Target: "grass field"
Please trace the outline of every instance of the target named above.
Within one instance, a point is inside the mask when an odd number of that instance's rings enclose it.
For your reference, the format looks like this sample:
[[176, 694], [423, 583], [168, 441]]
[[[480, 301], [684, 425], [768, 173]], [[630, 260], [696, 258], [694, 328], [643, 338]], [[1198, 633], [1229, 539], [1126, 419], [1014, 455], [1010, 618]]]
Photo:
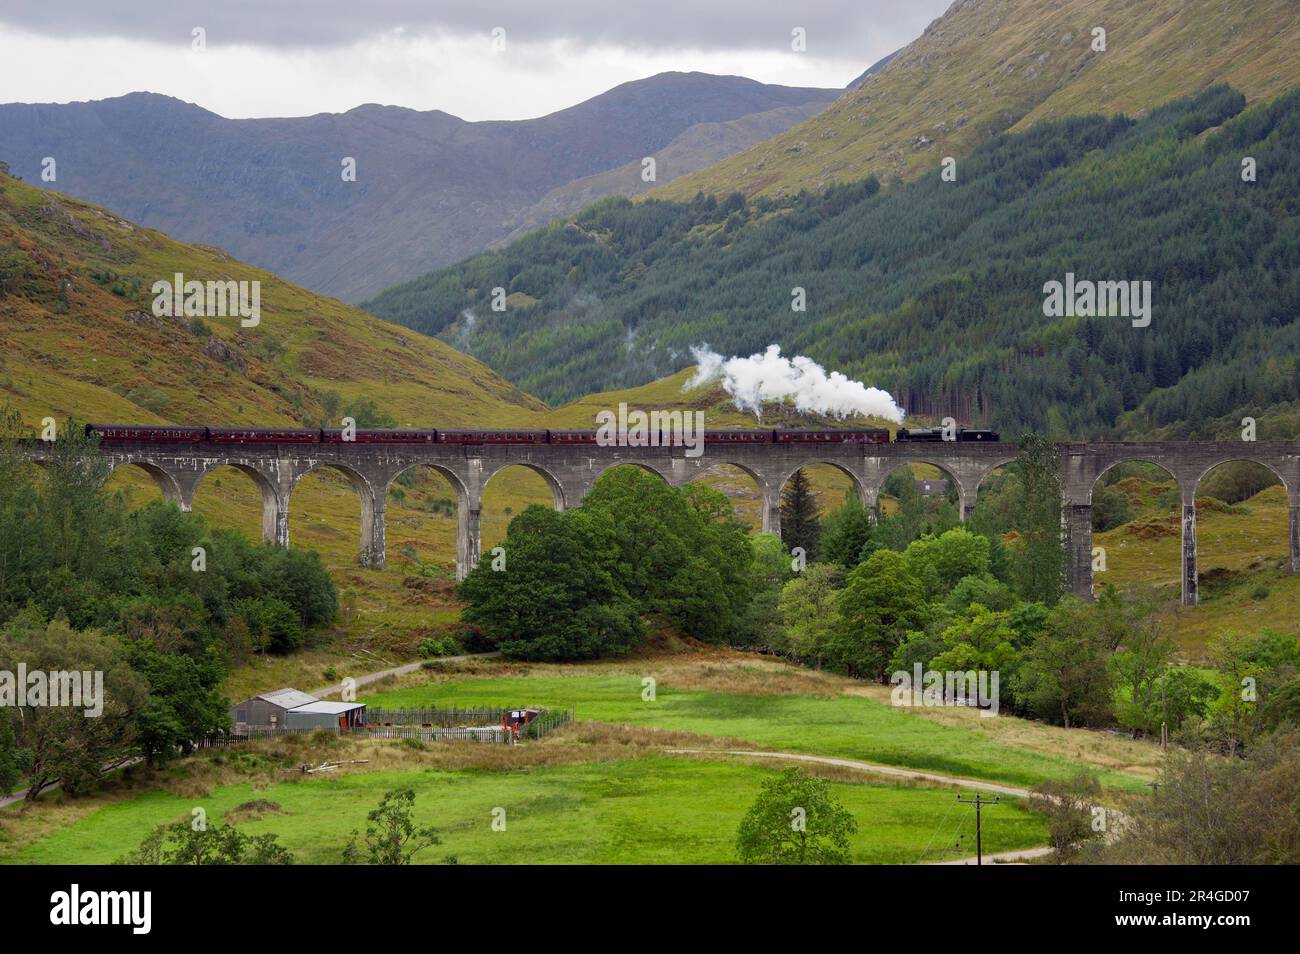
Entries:
[[[365, 815], [387, 789], [406, 787], [415, 789], [417, 823], [437, 826], [444, 842], [415, 856], [418, 863], [438, 863], [451, 854], [464, 864], [709, 864], [733, 862], [736, 829], [764, 779], [776, 771], [736, 762], [652, 758], [616, 762], [546, 766], [519, 771], [417, 770], [369, 773], [278, 783], [256, 789], [250, 784], [223, 785], [197, 800], [159, 791], [107, 805], [2, 860], [20, 863], [109, 863], [136, 846], [152, 826], [184, 816], [200, 804], [213, 820], [256, 798], [276, 803], [280, 808], [238, 823], [250, 836], [274, 831], [301, 863], [335, 863], [352, 830], [365, 828]], [[856, 863], [905, 863], [943, 859], [960, 843], [962, 855], [973, 854], [973, 812], [956, 804], [954, 791], [868, 783], [832, 782], [834, 793], [856, 818], [859, 829], [850, 846]], [[1041, 845], [1046, 838], [1042, 820], [1011, 799], [984, 814], [983, 842], [986, 853]], [[492, 811], [500, 806], [506, 810], [506, 831], [491, 830]]]
[[[362, 695], [369, 706], [502, 705], [573, 706], [580, 719], [738, 739], [775, 750], [849, 758], [1026, 786], [1048, 779], [1063, 779], [1085, 768], [1096, 772], [1108, 788], [1139, 791], [1155, 766], [1156, 748], [1093, 732], [1060, 730], [1004, 715], [984, 719], [972, 710], [941, 715], [889, 705], [887, 691], [773, 662], [748, 663], [740, 654], [725, 654], [714, 660], [647, 659], [643, 662], [564, 667], [475, 664], [484, 675], [467, 678], [423, 672], [404, 678], [408, 685]], [[643, 679], [655, 678], [655, 701], [642, 701]], [[490, 675], [502, 668], [511, 674]]]

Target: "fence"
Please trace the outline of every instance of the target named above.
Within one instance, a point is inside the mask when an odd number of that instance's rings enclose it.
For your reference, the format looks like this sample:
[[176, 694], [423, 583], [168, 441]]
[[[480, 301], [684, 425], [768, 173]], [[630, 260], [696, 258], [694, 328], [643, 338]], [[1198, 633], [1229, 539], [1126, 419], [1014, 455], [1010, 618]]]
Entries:
[[416, 725], [423, 726], [463, 727], [468, 725], [501, 726], [510, 712], [525, 709], [539, 710], [541, 714], [521, 729], [520, 735], [525, 738], [542, 739], [561, 726], [574, 721], [574, 709], [549, 709], [538, 706], [518, 706], [507, 708], [482, 707], [470, 708], [368, 708], [367, 719], [372, 728], [376, 726], [392, 727]]
[[468, 741], [497, 744], [512, 744], [513, 740], [511, 733], [503, 728], [394, 726], [374, 726], [365, 731], [364, 735], [369, 738], [398, 739], [418, 739], [428, 741]]
[[220, 733], [206, 736], [197, 743], [197, 748], [216, 748], [251, 741], [295, 735], [307, 735], [316, 732], [350, 736], [354, 738], [403, 739], [417, 739], [427, 741], [470, 741], [493, 744], [513, 744], [513, 734], [502, 727], [355, 726], [349, 728], [325, 727], [321, 728], [247, 727], [230, 734]]
[[[367, 725], [347, 727], [306, 727], [302, 728], [246, 726], [233, 733], [219, 733], [206, 736], [197, 743], [197, 748], [215, 748], [249, 741], [322, 732], [359, 738], [398, 739], [417, 739], [427, 741], [470, 741], [492, 744], [513, 744], [517, 736], [503, 725], [510, 708], [483, 707], [465, 708], [435, 708], [367, 709]], [[561, 709], [521, 706], [513, 709], [539, 709], [540, 714], [520, 729], [519, 737], [540, 740], [575, 719], [573, 708]]]
[[485, 725], [500, 726], [510, 709], [498, 707], [446, 708], [390, 708], [368, 707], [366, 717], [370, 725], [390, 725], [397, 726], [408, 725], [457, 727], [469, 725]]
[[574, 712], [571, 706], [567, 709], [557, 709], [543, 710], [540, 715], [526, 725], [521, 733], [524, 737], [532, 739], [540, 739], [545, 737], [562, 726], [574, 722]]

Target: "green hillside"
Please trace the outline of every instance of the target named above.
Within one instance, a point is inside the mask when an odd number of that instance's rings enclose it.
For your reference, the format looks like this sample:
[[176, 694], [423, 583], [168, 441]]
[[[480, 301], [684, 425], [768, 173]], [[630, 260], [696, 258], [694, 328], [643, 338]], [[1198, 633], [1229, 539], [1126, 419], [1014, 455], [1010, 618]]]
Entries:
[[[1252, 99], [1275, 97], [1300, 82], [1300, 22], [1293, 0], [1255, 0], [1233, 3], [1198, 0], [960, 0], [884, 68], [819, 115], [718, 164], [663, 185], [653, 195], [686, 201], [699, 191], [720, 196], [737, 189], [748, 195], [780, 195], [875, 175], [884, 181], [910, 178], [937, 167], [943, 156], [963, 156], [998, 132], [1024, 130], [1043, 120], [1090, 113], [1141, 115], [1167, 101], [1225, 81]], [[1092, 50], [1096, 27], [1106, 29], [1106, 51]]]
[[[0, 395], [34, 421], [47, 415], [136, 422], [225, 422], [268, 425], [313, 423], [338, 416], [360, 399], [370, 399], [383, 414], [402, 424], [520, 422], [544, 408], [477, 362], [436, 341], [410, 333], [334, 299], [318, 295], [211, 248], [180, 243], [159, 232], [137, 226], [96, 205], [44, 191], [0, 173], [0, 319], [5, 345], [0, 361]], [[237, 318], [167, 319], [153, 316], [151, 285], [181, 272], [187, 279], [261, 282], [261, 324], [243, 329]]]
[[[390, 421], [398, 425], [533, 424], [545, 408], [478, 362], [433, 339], [418, 335], [233, 259], [216, 249], [183, 244], [91, 204], [35, 188], [0, 174], [0, 403], [18, 408], [30, 425], [47, 416], [98, 421], [316, 425], [351, 412], [363, 424]], [[344, 596], [343, 644], [406, 655], [421, 636], [457, 615], [448, 583], [427, 578], [415, 589], [405, 581], [429, 564], [446, 578], [455, 555], [454, 494], [441, 478], [415, 472], [388, 505], [389, 571], [360, 573], [357, 562], [361, 507], [342, 475], [322, 470], [305, 476], [293, 493], [289, 531], [294, 544], [320, 553]], [[180, 271], [188, 278], [261, 281], [261, 322], [243, 329], [237, 318], [167, 319], [153, 316], [151, 285]], [[237, 528], [252, 540], [260, 539], [261, 498], [251, 479], [232, 468], [219, 468], [204, 478], [193, 506], [212, 526]], [[485, 495], [484, 541], [499, 539], [512, 512], [550, 497], [541, 479], [519, 467], [495, 479]], [[110, 484], [136, 505], [160, 494], [151, 478], [135, 467], [116, 470]], [[296, 660], [321, 683], [319, 671], [337, 656]]]
[[[1266, 422], [1264, 434], [1289, 434], [1299, 393], [1300, 217], [1294, 186], [1300, 175], [1300, 93], [1248, 108], [1239, 92], [1219, 86], [1138, 119], [1083, 117], [1039, 124], [1028, 132], [998, 136], [963, 161], [955, 183], [928, 179], [881, 191], [875, 179], [782, 199], [700, 198], [684, 203], [607, 200], [511, 245], [389, 291], [368, 305], [379, 315], [464, 346], [526, 390], [552, 402], [655, 380], [694, 363], [690, 348], [704, 343], [724, 355], [751, 354], [774, 342], [889, 392], [912, 414], [985, 421], [1012, 433], [1028, 426], [1058, 437], [1161, 432], [1170, 437], [1207, 436], [1246, 413]], [[1044, 285], [1069, 273], [1086, 279], [1151, 282], [1152, 322], [1141, 328], [1124, 316], [1045, 317]], [[492, 288], [511, 293], [504, 313], [491, 311]], [[1258, 181], [1242, 181], [1242, 158], [1255, 159]], [[806, 290], [807, 311], [791, 309], [795, 288]]]
[[1130, 499], [1134, 520], [1094, 535], [1093, 544], [1106, 550], [1107, 571], [1095, 575], [1096, 585], [1155, 588], [1164, 596], [1166, 622], [1183, 655], [1189, 662], [1206, 662], [1212, 638], [1224, 633], [1254, 633], [1266, 628], [1294, 634], [1300, 626], [1300, 577], [1288, 572], [1288, 508], [1285, 490], [1278, 484], [1231, 505], [1209, 495], [1197, 499], [1200, 602], [1196, 607], [1182, 607], [1178, 601], [1181, 579], [1181, 523], [1175, 483], [1128, 478], [1117, 485]]

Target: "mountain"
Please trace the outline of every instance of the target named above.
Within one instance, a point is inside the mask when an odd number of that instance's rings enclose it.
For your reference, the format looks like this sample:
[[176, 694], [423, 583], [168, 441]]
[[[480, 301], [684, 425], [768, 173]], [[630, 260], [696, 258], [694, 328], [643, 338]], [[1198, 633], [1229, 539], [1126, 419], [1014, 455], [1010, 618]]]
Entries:
[[[28, 181], [41, 184], [42, 159], [55, 158], [57, 177], [51, 187], [113, 209], [120, 215], [184, 241], [208, 243], [314, 290], [356, 301], [406, 279], [482, 250], [528, 222], [547, 221], [539, 201], [571, 181], [637, 162], [663, 148], [692, 128], [779, 110], [748, 133], [717, 141], [698, 164], [751, 144], [757, 134], [786, 128], [842, 91], [770, 86], [740, 77], [689, 73], [666, 73], [625, 84], [568, 109], [526, 121], [467, 122], [445, 113], [375, 105], [301, 118], [232, 120], [169, 97], [140, 93], [100, 101], [68, 104], [11, 104], [0, 106], [0, 159]], [[672, 160], [660, 172], [659, 182], [693, 165]], [[356, 159], [356, 182], [343, 181], [343, 158]]]
[[846, 88], [851, 90], [859, 88], [868, 78], [878, 73], [882, 70], [894, 59], [899, 55], [900, 50], [896, 50], [877, 61], [859, 76], [848, 84]]
[[[73, 415], [85, 420], [293, 425], [335, 418], [349, 409], [403, 423], [521, 423], [545, 409], [478, 362], [437, 341], [402, 329], [334, 299], [320, 296], [210, 247], [185, 245], [87, 202], [36, 188], [0, 173], [0, 401], [16, 406], [28, 421]], [[260, 324], [244, 328], [239, 318], [165, 318], [153, 314], [153, 282], [173, 279], [178, 271], [187, 279], [260, 282]]]
[[576, 179], [552, 190], [519, 217], [519, 225], [507, 236], [493, 245], [504, 244], [555, 219], [574, 214], [596, 201], [609, 196], [635, 196], [654, 188], [657, 184], [708, 166], [755, 143], [769, 138], [826, 108], [827, 102], [814, 102], [805, 105], [787, 106], [723, 122], [703, 123], [692, 126], [656, 153], [656, 182], [646, 182], [642, 176], [642, 162], [638, 159], [609, 170]]
[[[724, 355], [749, 355], [773, 343], [890, 392], [914, 415], [986, 422], [1011, 434], [1029, 426], [1057, 437], [1110, 434], [1237, 435], [1243, 415], [1259, 419], [1262, 433], [1293, 436], [1300, 412], [1300, 90], [1248, 108], [1243, 94], [1220, 85], [1155, 109], [1142, 119], [1090, 116], [1040, 122], [1021, 133], [997, 135], [959, 163], [956, 182], [930, 176], [883, 190], [876, 178], [783, 197], [699, 196], [687, 202], [611, 198], [496, 250], [391, 290], [366, 305], [377, 315], [459, 344], [528, 391], [556, 404], [595, 391], [646, 384], [694, 363], [691, 347], [705, 345]], [[1091, 282], [1121, 282], [1152, 307], [1143, 317], [1141, 309], [1050, 312], [1047, 285], [1074, 275]], [[494, 287], [511, 289], [504, 314], [490, 308]], [[806, 311], [793, 310], [797, 289], [803, 289]]]
[[[999, 132], [1024, 130], [1043, 120], [1087, 113], [1142, 115], [1162, 103], [1224, 81], [1252, 99], [1272, 98], [1300, 82], [1300, 18], [1294, 0], [995, 0], [956, 0], [922, 35], [819, 115], [714, 166], [663, 185], [653, 194], [686, 201], [700, 191], [720, 196], [738, 189], [747, 195], [777, 195], [875, 175], [886, 183], [936, 168], [943, 156], [963, 156]], [[1095, 28], [1105, 29], [1105, 52], [1093, 51]]]

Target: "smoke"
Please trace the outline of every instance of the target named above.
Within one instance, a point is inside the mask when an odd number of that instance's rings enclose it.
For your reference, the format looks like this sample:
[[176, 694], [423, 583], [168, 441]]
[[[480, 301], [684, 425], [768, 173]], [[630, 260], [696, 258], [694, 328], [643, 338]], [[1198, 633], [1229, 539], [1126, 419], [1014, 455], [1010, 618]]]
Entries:
[[460, 315], [461, 321], [457, 336], [457, 349], [469, 354], [471, 349], [470, 342], [470, 337], [477, 322], [476, 316], [472, 310], [467, 309], [462, 311]]
[[697, 371], [684, 388], [690, 389], [718, 378], [738, 409], [750, 411], [760, 418], [763, 402], [792, 400], [797, 411], [825, 414], [841, 419], [856, 415], [877, 417], [901, 423], [905, 413], [888, 392], [850, 379], [840, 372], [829, 372], [807, 356], [782, 357], [779, 345], [772, 344], [761, 354], [726, 359], [705, 347], [691, 349], [697, 364]]

